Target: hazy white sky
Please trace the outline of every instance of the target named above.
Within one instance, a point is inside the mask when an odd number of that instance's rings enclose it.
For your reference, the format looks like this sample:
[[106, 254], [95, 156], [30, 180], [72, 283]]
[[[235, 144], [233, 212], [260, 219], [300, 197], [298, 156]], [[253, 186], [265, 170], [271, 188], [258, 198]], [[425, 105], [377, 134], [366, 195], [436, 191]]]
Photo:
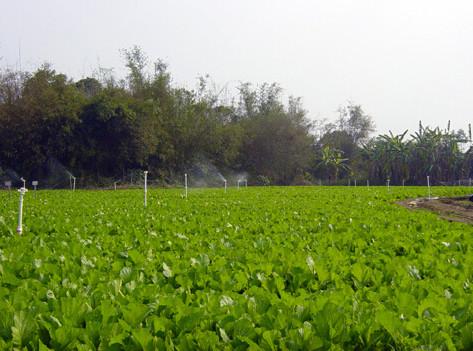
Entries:
[[98, 66], [113, 67], [118, 74], [124, 74], [123, 63], [119, 50], [136, 44], [146, 52], [150, 59], [161, 58], [168, 62], [176, 84], [194, 87], [198, 75], [210, 74], [216, 83], [234, 85], [239, 81], [262, 82], [278, 82], [288, 94], [302, 97], [311, 118], [336, 118], [338, 107], [349, 100], [362, 105], [365, 111], [374, 117], [378, 132], [416, 130], [419, 118], [427, 125], [445, 127], [450, 119], [454, 128], [466, 128], [473, 120], [473, 2], [469, 0], [320, 0], [240, 0], [236, 1], [214, 0], [128, 0], [0, 0], [0, 66], [18, 67], [20, 46], [22, 69], [32, 70], [45, 61], [52, 63], [56, 69], [77, 79], [91, 74]]

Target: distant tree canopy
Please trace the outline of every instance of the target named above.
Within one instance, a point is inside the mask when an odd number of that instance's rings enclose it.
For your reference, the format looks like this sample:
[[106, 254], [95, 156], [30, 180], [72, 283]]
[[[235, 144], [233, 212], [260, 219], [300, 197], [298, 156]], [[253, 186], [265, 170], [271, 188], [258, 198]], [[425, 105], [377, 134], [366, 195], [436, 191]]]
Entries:
[[350, 104], [340, 108], [340, 118], [334, 123], [317, 123], [309, 120], [300, 99], [291, 97], [286, 104], [281, 101], [282, 89], [276, 84], [263, 84], [256, 87], [244, 82], [238, 88], [238, 96], [231, 103], [220, 97], [220, 92], [210, 86], [208, 77], [199, 77], [199, 88], [192, 90], [174, 86], [167, 65], [157, 60], [149, 71], [149, 60], [138, 47], [122, 51], [129, 74], [122, 80], [117, 80], [109, 71], [101, 69], [96, 77], [88, 77], [75, 82], [46, 64], [30, 74], [6, 69], [0, 71], [0, 175], [9, 168], [30, 179], [46, 177], [52, 159], [91, 184], [98, 184], [103, 179], [121, 179], [133, 170], [147, 169], [164, 183], [172, 183], [176, 177], [198, 160], [205, 159], [224, 173], [247, 172], [250, 182], [257, 183], [263, 178], [265, 184], [309, 184], [320, 180], [335, 183], [351, 178], [369, 178], [374, 183], [390, 178], [393, 182], [422, 183], [427, 175], [438, 181], [451, 181], [472, 176], [472, 149], [467, 149], [472, 137], [464, 132], [421, 127], [407, 139], [407, 132], [400, 135], [382, 135], [371, 138], [374, 127], [373, 119], [365, 113], [360, 105]]

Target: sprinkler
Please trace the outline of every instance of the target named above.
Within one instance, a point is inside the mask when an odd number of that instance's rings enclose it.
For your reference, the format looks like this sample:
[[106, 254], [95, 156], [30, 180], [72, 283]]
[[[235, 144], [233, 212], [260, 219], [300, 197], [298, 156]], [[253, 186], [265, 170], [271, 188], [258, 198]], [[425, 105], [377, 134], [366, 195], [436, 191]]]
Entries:
[[427, 181], [428, 191], [428, 195], [430, 201], [431, 198], [431, 193], [430, 180], [430, 176], [427, 176]]
[[354, 183], [354, 187], [358, 186], [357, 185], [357, 181], [355, 178]]
[[144, 206], [146, 209], [147, 205], [147, 177], [148, 171], [144, 171]]
[[185, 197], [187, 200], [188, 194], [188, 177], [186, 172], [184, 176], [185, 180], [184, 178], [185, 184]]
[[23, 230], [22, 222], [23, 210], [23, 198], [25, 194], [28, 190], [24, 187], [23, 187], [19, 189], [18, 190], [20, 194], [19, 202], [18, 221], [17, 231], [18, 235], [21, 235]]
[[23, 188], [26, 188], [26, 181], [23, 177], [19, 179], [23, 182]]
[[114, 189], [116, 192], [117, 188], [117, 182], [114, 182]]
[[390, 179], [387, 179], [387, 187], [389, 193], [390, 190]]
[[242, 180], [237, 180], [237, 188], [239, 191], [240, 187], [240, 181]]
[[224, 179], [224, 191], [226, 194], [227, 190], [227, 181], [228, 180]]
[[369, 180], [367, 180], [366, 183], [367, 188], [369, 188], [370, 184], [369, 185]]

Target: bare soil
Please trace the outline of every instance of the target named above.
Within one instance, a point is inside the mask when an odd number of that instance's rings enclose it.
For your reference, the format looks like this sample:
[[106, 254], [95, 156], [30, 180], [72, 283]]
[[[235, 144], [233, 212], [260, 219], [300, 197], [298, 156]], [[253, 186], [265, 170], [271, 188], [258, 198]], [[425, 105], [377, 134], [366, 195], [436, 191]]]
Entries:
[[461, 222], [473, 225], [473, 202], [469, 201], [469, 196], [461, 196], [463, 197], [443, 198], [435, 198], [429, 199], [427, 198], [413, 199], [396, 202], [400, 205], [410, 209], [427, 209], [440, 215], [440, 217], [449, 221], [454, 221]]

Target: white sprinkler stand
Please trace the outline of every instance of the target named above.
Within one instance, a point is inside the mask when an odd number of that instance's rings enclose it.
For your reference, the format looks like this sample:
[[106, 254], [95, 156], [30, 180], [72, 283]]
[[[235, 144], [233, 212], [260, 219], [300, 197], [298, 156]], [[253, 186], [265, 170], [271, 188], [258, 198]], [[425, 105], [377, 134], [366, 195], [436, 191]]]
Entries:
[[185, 197], [187, 200], [188, 194], [188, 177], [186, 172], [184, 176], [185, 180], [184, 178], [185, 182]]
[[431, 198], [431, 193], [430, 180], [430, 176], [427, 176], [427, 180], [428, 192], [428, 197], [430, 201]]
[[25, 194], [28, 190], [24, 187], [19, 189], [18, 190], [20, 194], [19, 205], [18, 218], [18, 222], [17, 231], [18, 235], [21, 235], [23, 230], [22, 222], [23, 210], [23, 199]]
[[148, 171], [144, 171], [144, 207], [147, 207], [147, 177]]

